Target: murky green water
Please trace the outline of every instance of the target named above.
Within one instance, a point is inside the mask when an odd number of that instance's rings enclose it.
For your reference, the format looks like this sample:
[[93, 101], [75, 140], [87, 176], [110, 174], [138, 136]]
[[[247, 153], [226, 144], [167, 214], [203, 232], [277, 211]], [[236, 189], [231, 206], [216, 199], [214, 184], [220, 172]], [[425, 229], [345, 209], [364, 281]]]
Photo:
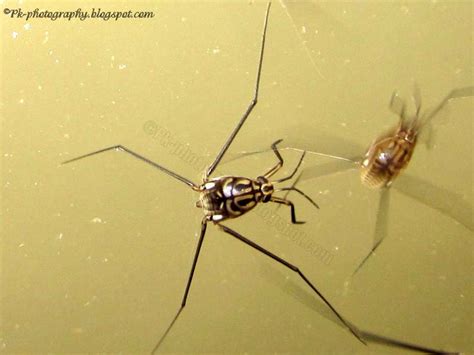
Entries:
[[[3, 353], [149, 353], [178, 309], [190, 268], [202, 212], [193, 206], [199, 195], [179, 183], [122, 153], [112, 152], [62, 167], [63, 160], [120, 143], [199, 183], [204, 166], [210, 164], [252, 97], [265, 9], [265, 2], [144, 2], [134, 5], [117, 2], [29, 2], [1, 1], [3, 9], [82, 11], [154, 11], [154, 19], [80, 20], [17, 19], [1, 14], [1, 187], [1, 325], [0, 348]], [[300, 267], [344, 315], [361, 328], [391, 337], [439, 349], [474, 352], [472, 284], [473, 262], [472, 203], [472, 99], [454, 100], [433, 125], [431, 150], [419, 145], [404, 179], [398, 180], [390, 193], [386, 240], [360, 273], [351, 280], [351, 273], [372, 246], [379, 194], [360, 185], [357, 170], [326, 174], [331, 158], [307, 157], [305, 167], [321, 166], [321, 177], [303, 182], [298, 186], [319, 203], [319, 211], [298, 195], [292, 195], [299, 217], [308, 223], [300, 226], [289, 225], [289, 210], [267, 205], [226, 224]], [[415, 80], [422, 91], [424, 108], [434, 106], [453, 88], [472, 85], [472, 2], [357, 2], [303, 2], [282, 4], [275, 0], [270, 15], [259, 103], [229, 150], [229, 154], [266, 148], [279, 137], [287, 144], [344, 156], [358, 155], [377, 135], [398, 121], [386, 106], [394, 89], [409, 97]], [[344, 330], [326, 308], [295, 275], [210, 225], [186, 309], [160, 349], [165, 352], [265, 353], [274, 352], [338, 353], [398, 351], [375, 345], [366, 348]], [[275, 163], [274, 155], [264, 154], [223, 164], [217, 169], [223, 174], [258, 177]], [[292, 168], [300, 155], [286, 150], [286, 172]]]

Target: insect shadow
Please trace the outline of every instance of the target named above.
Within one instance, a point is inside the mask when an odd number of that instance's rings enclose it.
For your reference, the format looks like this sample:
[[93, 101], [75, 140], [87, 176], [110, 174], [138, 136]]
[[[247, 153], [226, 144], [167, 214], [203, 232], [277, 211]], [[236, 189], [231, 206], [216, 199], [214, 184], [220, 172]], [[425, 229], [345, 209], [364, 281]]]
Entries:
[[[292, 150], [300, 152], [305, 152], [309, 155], [322, 156], [334, 159], [328, 163], [311, 166], [303, 170], [293, 183], [293, 188], [298, 182], [338, 173], [352, 169], [359, 169], [362, 184], [372, 189], [378, 189], [380, 194], [376, 214], [376, 220], [373, 236], [374, 242], [372, 248], [365, 258], [360, 262], [353, 274], [357, 273], [381, 244], [388, 232], [388, 224], [390, 200], [390, 188], [395, 181], [394, 186], [399, 192], [447, 215], [468, 229], [473, 231], [472, 208], [464, 199], [462, 195], [434, 185], [428, 181], [405, 173], [401, 174], [408, 166], [420, 136], [429, 127], [433, 118], [437, 116], [450, 100], [474, 96], [474, 87], [465, 87], [452, 90], [435, 108], [421, 115], [421, 95], [416, 85], [413, 96], [416, 111], [412, 118], [406, 114], [406, 102], [400, 98], [397, 92], [393, 92], [389, 105], [390, 110], [399, 116], [399, 121], [396, 126], [384, 134], [375, 139], [364, 154], [346, 157], [292, 147], [281, 148], [280, 150]], [[332, 146], [346, 147], [353, 151], [357, 150], [363, 151], [360, 147], [333, 137], [320, 139], [314, 139], [323, 147], [322, 141], [330, 142]], [[268, 150], [242, 152], [227, 161], [239, 159], [244, 156], [262, 153]], [[427, 138], [424, 143], [429, 147], [431, 142]]]
[[325, 304], [348, 330], [362, 343], [366, 344], [366, 340], [381, 342], [385, 344], [425, 352], [439, 352], [425, 347], [379, 336], [359, 329], [344, 318], [297, 266], [287, 261], [273, 253], [234, 230], [222, 224], [225, 220], [239, 217], [251, 210], [260, 203], [272, 202], [290, 207], [291, 222], [294, 224], [305, 223], [296, 219], [295, 208], [292, 202], [284, 198], [274, 196], [275, 192], [292, 190], [300, 194], [316, 207], [319, 207], [313, 200], [296, 187], [288, 187], [276, 188], [275, 184], [281, 183], [292, 178], [301, 166], [305, 153], [301, 155], [299, 162], [290, 175], [273, 181], [269, 179], [282, 168], [284, 162], [277, 146], [282, 140], [274, 141], [271, 148], [278, 162], [264, 174], [254, 179], [236, 176], [223, 176], [210, 178], [248, 117], [257, 104], [264, 52], [267, 27], [271, 3], [268, 3], [264, 21], [254, 95], [249, 105], [212, 163], [205, 171], [202, 183], [198, 184], [122, 145], [117, 145], [99, 150], [62, 162], [66, 164], [109, 151], [117, 151], [125, 153], [150, 165], [186, 185], [200, 194], [196, 206], [203, 209], [204, 215], [202, 220], [200, 233], [181, 304], [170, 324], [153, 349], [152, 354], [157, 351], [170, 332], [186, 305], [201, 249], [206, 233], [207, 226], [210, 221], [221, 230], [272, 259], [297, 274]]

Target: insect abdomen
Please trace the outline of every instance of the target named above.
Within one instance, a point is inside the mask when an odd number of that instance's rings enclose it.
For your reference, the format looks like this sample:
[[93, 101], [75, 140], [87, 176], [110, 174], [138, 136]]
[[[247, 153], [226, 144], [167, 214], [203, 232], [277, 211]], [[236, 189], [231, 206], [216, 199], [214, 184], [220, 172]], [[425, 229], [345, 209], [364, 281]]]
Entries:
[[361, 167], [361, 179], [362, 183], [371, 188], [379, 188], [389, 186], [400, 172], [403, 169], [408, 165], [414, 150], [415, 142], [414, 143], [397, 136], [384, 139], [373, 145], [368, 151]]
[[230, 218], [235, 218], [253, 209], [257, 203], [261, 200], [262, 196], [258, 182], [253, 180], [241, 177], [232, 177], [230, 176], [213, 179], [203, 185], [204, 189], [201, 193], [200, 203], [207, 215], [211, 216], [214, 221], [218, 221]]

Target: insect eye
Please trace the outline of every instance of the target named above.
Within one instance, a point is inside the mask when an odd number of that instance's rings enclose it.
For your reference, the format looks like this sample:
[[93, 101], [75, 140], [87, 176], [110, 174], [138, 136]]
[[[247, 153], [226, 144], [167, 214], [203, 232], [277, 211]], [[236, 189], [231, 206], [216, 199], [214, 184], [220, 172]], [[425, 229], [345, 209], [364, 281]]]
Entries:
[[262, 191], [265, 195], [270, 194], [273, 192], [273, 186], [270, 184], [263, 184], [261, 188]]

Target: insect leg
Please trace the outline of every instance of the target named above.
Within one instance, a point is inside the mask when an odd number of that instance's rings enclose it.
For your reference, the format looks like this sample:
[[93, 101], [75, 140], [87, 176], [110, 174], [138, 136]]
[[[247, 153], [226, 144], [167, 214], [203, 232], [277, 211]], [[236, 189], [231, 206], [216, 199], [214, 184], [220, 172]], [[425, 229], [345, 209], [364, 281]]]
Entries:
[[361, 342], [366, 345], [365, 340], [375, 343], [379, 343], [420, 352], [438, 354], [449, 354], [449, 353], [432, 349], [414, 344], [404, 342], [379, 335], [359, 329], [351, 323], [343, 318], [342, 316], [322, 294], [309, 280], [298, 267], [292, 264], [269, 251], [235, 231], [221, 224], [217, 224], [224, 232], [229, 234], [239, 240], [288, 268], [300, 276], [303, 280], [323, 301], [332, 311], [348, 330]]
[[278, 161], [278, 163], [266, 173], [263, 176], [267, 179], [268, 179], [272, 176], [283, 166], [284, 162], [284, 161], [276, 146], [278, 144], [283, 140], [281, 139], [280, 139], [276, 141], [271, 145], [271, 148], [277, 157]]
[[204, 217], [201, 224], [201, 231], [199, 240], [196, 249], [190, 273], [188, 279], [184, 295], [179, 309], [172, 321], [165, 332], [160, 339], [153, 349], [151, 354], [154, 354], [158, 349], [168, 334], [178, 318], [184, 308], [186, 304], [190, 288], [193, 278], [198, 259], [200, 252], [204, 239], [207, 226], [207, 221], [206, 217]]
[[[318, 209], [319, 209], [319, 205], [312, 199], [309, 196], [299, 189], [293, 186], [289, 187], [281, 188], [275, 190], [275, 192], [282, 191], [288, 191], [287, 194], [291, 191], [295, 191], [304, 197], [312, 204]], [[283, 198], [286, 199], [286, 196]], [[297, 182], [296, 180], [295, 185]]]
[[258, 99], [259, 87], [262, 67], [267, 26], [270, 7], [271, 3], [268, 3], [264, 22], [264, 26], [262, 35], [260, 56], [257, 74], [254, 96], [250, 104], [238, 123], [227, 140], [217, 156], [214, 161], [207, 170], [205, 174], [205, 180], [212, 174], [236, 136], [240, 129], [243, 125], [257, 103]]
[[295, 212], [295, 208], [294, 204], [290, 201], [285, 199], [273, 196], [272, 196], [270, 200], [270, 201], [281, 204], [284, 204], [290, 207], [291, 213], [291, 220], [293, 224], [302, 224], [307, 223], [304, 221], [297, 221], [296, 218]]
[[269, 251], [252, 241], [248, 239], [239, 233], [221, 224], [217, 224], [224, 232], [229, 234], [248, 245], [271, 258], [281, 264], [288, 268], [300, 276], [304, 281], [323, 301], [333, 312], [337, 317], [354, 336], [358, 339], [364, 344], [365, 344], [364, 340], [360, 337], [359, 332], [356, 328], [343, 318], [342, 316], [322, 294], [309, 280], [299, 269], [298, 267], [290, 263]]
[[419, 127], [426, 125], [426, 124], [438, 114], [451, 99], [456, 99], [461, 98], [470, 97], [474, 96], [474, 85], [469, 87], [465, 87], [452, 90], [432, 111], [422, 117]]
[[388, 222], [389, 210], [390, 192], [390, 188], [383, 188], [380, 192], [379, 206], [377, 212], [375, 229], [374, 230], [375, 242], [370, 252], [362, 261], [353, 273], [352, 276], [354, 276], [362, 267], [371, 256], [374, 255], [375, 251], [381, 244], [384, 239], [388, 233]]
[[162, 171], [172, 177], [184, 183], [189, 186], [194, 190], [199, 190], [199, 186], [194, 183], [188, 179], [170, 170], [131, 150], [121, 145], [118, 145], [106, 148], [96, 151], [74, 158], [65, 161], [60, 164], [66, 164], [80, 160], [98, 154], [113, 150], [116, 151], [121, 151], [127, 153], [140, 160], [145, 162], [150, 165]]

